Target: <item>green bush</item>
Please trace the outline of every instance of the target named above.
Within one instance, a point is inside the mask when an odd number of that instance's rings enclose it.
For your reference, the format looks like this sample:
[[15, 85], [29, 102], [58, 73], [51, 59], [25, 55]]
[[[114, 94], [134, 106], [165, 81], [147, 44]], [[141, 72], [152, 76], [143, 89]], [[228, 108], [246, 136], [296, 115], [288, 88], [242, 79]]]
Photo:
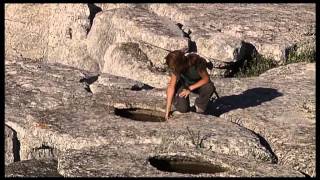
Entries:
[[244, 64], [234, 76], [235, 77], [246, 77], [257, 76], [272, 68], [277, 67], [277, 64], [272, 59], [268, 58], [264, 58], [264, 57], [260, 55], [249, 61], [247, 59]]
[[[249, 61], [250, 60], [245, 60], [245, 62], [242, 67], [239, 68], [239, 71], [233, 76], [238, 78], [242, 77], [245, 77], [258, 76], [268, 70], [279, 66], [275, 61], [270, 58], [266, 58], [260, 55], [258, 55], [258, 56]], [[303, 62], [307, 62], [311, 63], [316, 61], [316, 52], [314, 48], [309, 48], [299, 53], [296, 51], [291, 51], [289, 52], [287, 60], [285, 61], [283, 65], [285, 65], [293, 63]]]
[[310, 48], [304, 51], [299, 53], [295, 51], [291, 51], [288, 56], [288, 58], [285, 63], [285, 65], [293, 63], [302, 62], [315, 62], [316, 58], [316, 52], [314, 48]]

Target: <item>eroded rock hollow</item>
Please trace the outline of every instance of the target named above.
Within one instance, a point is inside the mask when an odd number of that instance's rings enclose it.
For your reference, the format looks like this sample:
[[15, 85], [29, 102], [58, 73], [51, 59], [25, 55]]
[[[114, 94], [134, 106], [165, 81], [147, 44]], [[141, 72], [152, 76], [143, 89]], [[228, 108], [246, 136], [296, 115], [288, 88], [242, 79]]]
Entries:
[[[315, 48], [315, 4], [112, 4], [97, 3], [93, 4], [5, 4], [5, 177], [23, 176], [42, 177], [107, 177], [111, 176], [130, 177], [229, 177], [290, 176], [294, 177], [315, 176], [315, 63], [301, 62], [277, 67], [255, 77], [243, 78], [227, 78], [223, 76], [228, 69], [207, 70], [219, 93], [219, 98], [212, 98], [207, 108], [208, 114], [204, 115], [192, 112], [184, 113], [174, 113], [171, 120], [165, 122], [166, 88], [169, 76], [164, 57], [172, 50], [187, 48], [200, 54], [215, 66], [243, 61], [258, 55], [272, 58], [278, 65], [285, 64], [289, 51], [302, 52], [306, 49]], [[196, 96], [191, 93], [190, 98], [192, 105]]]

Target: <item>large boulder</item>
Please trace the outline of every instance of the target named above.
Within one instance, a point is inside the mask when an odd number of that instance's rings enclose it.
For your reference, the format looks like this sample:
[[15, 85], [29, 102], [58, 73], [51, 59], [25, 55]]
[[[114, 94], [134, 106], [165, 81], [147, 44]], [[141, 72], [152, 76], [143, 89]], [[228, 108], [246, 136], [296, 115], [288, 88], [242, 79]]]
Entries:
[[186, 31], [191, 30], [191, 38], [196, 42], [198, 51], [201, 54], [208, 57], [224, 61], [230, 61], [237, 60], [237, 56], [243, 47], [240, 42], [244, 41], [253, 45], [259, 53], [266, 57], [270, 57], [278, 61], [282, 61], [286, 59], [288, 54], [288, 50], [298, 43], [311, 40], [312, 48], [315, 48], [315, 4], [221, 4], [150, 4], [148, 7], [149, 10], [159, 15], [168, 17], [173, 21], [179, 22], [185, 26]]
[[[220, 65], [226, 62], [242, 62], [258, 53], [276, 60], [279, 64], [284, 63], [291, 51], [302, 53], [315, 51], [315, 6], [311, 4], [293, 4], [288, 6], [280, 4], [167, 4], [105, 4], [101, 3], [93, 4], [9, 4], [5, 6], [5, 31], [6, 35], [5, 44], [6, 56], [17, 55], [27, 58], [35, 58], [41, 61], [56, 62], [95, 72], [109, 72], [104, 69], [106, 58], [111, 59], [113, 50], [113, 43], [137, 43], [140, 49], [146, 56], [154, 68], [161, 72], [165, 72], [164, 57], [172, 50], [185, 48], [190, 42], [194, 42], [199, 53], [215, 64]], [[210, 73], [224, 76], [228, 74], [226, 70], [215, 70]], [[162, 87], [162, 82], [159, 82], [158, 87]], [[131, 77], [127, 73], [125, 77]]]
[[233, 121], [263, 136], [270, 145], [278, 159], [278, 163], [290, 166], [311, 176], [315, 176], [315, 160], [316, 154], [315, 137], [315, 63], [297, 63], [270, 70], [258, 77], [238, 79], [234, 78], [222, 79], [214, 79], [220, 98], [211, 104], [208, 109], [215, 115]]
[[37, 59], [40, 61], [57, 62], [75, 67], [92, 71], [99, 71], [99, 65], [88, 55], [87, 48], [85, 41], [87, 34], [91, 27], [89, 18], [90, 12], [88, 5], [84, 4], [10, 4], [5, 7], [5, 35], [6, 33], [5, 44], [6, 56], [15, 55], [19, 55], [25, 58]]
[[80, 149], [82, 150], [69, 150], [62, 155], [59, 159], [58, 172], [66, 177], [108, 177], [112, 176], [121, 177], [254, 177], [281, 177], [285, 176], [296, 177], [303, 177], [302, 174], [287, 167], [282, 167], [278, 165], [258, 162], [247, 159], [242, 157], [204, 151], [200, 149], [194, 149], [184, 148], [180, 146], [176, 146], [166, 151], [159, 152], [156, 145], [126, 145], [114, 143], [108, 146], [102, 146]]
[[[66, 66], [25, 61], [6, 65], [6, 77], [10, 77], [10, 81], [6, 80], [6, 93], [5, 124], [14, 129], [21, 144], [20, 153], [20, 160], [26, 160], [37, 157], [59, 159], [67, 151], [73, 149], [81, 149], [100, 146], [112, 146], [112, 144], [131, 145], [151, 145], [156, 146], [158, 152], [171, 152], [183, 149], [200, 149], [210, 154], [218, 153], [240, 157], [263, 163], [268, 162], [276, 163], [276, 158], [266, 142], [261, 143], [261, 137], [247, 129], [224, 119], [211, 116], [199, 115], [191, 112], [186, 114], [175, 114], [173, 119], [168, 122], [162, 122], [165, 106], [165, 99], [159, 94], [157, 89], [134, 89], [129, 88], [121, 89], [121, 83], [115, 86], [115, 79], [111, 77], [110, 85], [100, 87], [100, 91], [93, 94], [85, 84], [89, 83], [84, 80], [83, 74], [89, 73]], [[27, 93], [29, 98], [24, 98]], [[129, 84], [134, 82], [128, 80]]]
[[102, 71], [103, 72], [118, 76], [125, 77], [145, 83], [154, 87], [162, 88], [166, 87], [169, 80], [169, 76], [164, 72], [157, 70], [148, 58], [148, 57], [139, 47], [139, 43], [117, 43], [110, 46], [107, 50], [105, 55], [103, 59], [104, 61], [104, 65]]
[[[131, 42], [139, 44], [139, 48], [145, 53], [150, 61], [156, 66], [160, 67], [164, 62], [164, 58], [168, 52], [162, 49], [172, 50], [181, 49], [187, 46], [187, 39], [183, 37], [183, 33], [175, 23], [164, 17], [162, 17], [150, 12], [143, 8], [138, 7], [134, 8], [120, 8], [103, 11], [97, 14], [94, 20], [92, 28], [88, 35], [87, 39], [88, 49], [91, 57], [92, 57], [100, 63], [100, 68], [104, 70], [104, 65], [105, 57], [112, 57], [111, 51], [106, 51], [112, 44], [119, 43], [127, 43]], [[130, 77], [129, 73], [126, 77]]]

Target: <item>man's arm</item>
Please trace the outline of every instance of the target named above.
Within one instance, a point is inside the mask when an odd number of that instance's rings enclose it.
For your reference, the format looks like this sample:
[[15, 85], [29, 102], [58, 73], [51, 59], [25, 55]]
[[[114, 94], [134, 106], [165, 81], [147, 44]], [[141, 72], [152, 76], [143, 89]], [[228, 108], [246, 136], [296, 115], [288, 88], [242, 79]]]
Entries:
[[197, 82], [187, 87], [189, 89], [186, 89], [182, 90], [182, 91], [179, 95], [180, 97], [184, 97], [186, 98], [190, 93], [192, 91], [204, 85], [209, 82], [209, 76], [206, 70], [201, 70], [203, 71], [199, 71], [199, 75], [201, 76], [201, 79]]
[[171, 110], [172, 101], [173, 101], [174, 94], [177, 78], [178, 77], [174, 74], [172, 74], [168, 84], [166, 93], [167, 97], [166, 108], [166, 116], [165, 114], [166, 121], [169, 117], [169, 114]]
[[209, 75], [207, 71], [205, 70], [201, 70], [203, 71], [199, 71], [199, 75], [201, 76], [201, 79], [197, 82], [189, 86], [188, 88], [192, 91], [204, 85], [209, 82]]

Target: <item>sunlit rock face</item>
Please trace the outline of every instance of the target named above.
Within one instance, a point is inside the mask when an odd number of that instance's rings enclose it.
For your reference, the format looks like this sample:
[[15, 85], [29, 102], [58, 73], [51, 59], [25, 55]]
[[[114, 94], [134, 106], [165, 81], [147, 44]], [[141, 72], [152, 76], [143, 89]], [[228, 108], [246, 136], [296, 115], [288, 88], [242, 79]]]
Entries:
[[[243, 78], [218, 78], [214, 76], [219, 70], [214, 68], [210, 73], [220, 98], [212, 98], [207, 109], [208, 115], [203, 115], [192, 112], [179, 114], [175, 112], [169, 122], [163, 119], [166, 102], [166, 88], [169, 76], [164, 57], [172, 50], [185, 48], [193, 42], [197, 51], [215, 64], [238, 61], [256, 54], [270, 57], [281, 64], [285, 59], [288, 51], [294, 46], [297, 51], [306, 47], [313, 48], [315, 36], [315, 4], [103, 4], [64, 4], [5, 4], [5, 152], [6, 176], [47, 176], [82, 177], [105, 176], [186, 176], [190, 177], [301, 176], [315, 176], [315, 63], [296, 63], [272, 69], [257, 77]], [[191, 93], [190, 98], [192, 104], [196, 96]]]

